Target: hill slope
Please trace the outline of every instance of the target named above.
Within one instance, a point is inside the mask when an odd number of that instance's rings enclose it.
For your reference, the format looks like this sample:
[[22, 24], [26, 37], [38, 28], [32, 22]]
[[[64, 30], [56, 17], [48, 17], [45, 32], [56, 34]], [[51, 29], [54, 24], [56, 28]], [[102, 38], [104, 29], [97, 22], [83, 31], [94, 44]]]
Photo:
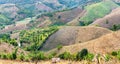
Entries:
[[83, 13], [85, 14], [81, 14], [83, 15], [81, 18], [81, 15], [77, 17], [77, 19], [72, 21], [73, 22], [74, 21], [78, 23], [80, 23], [76, 25], [81, 25], [80, 22], [84, 22], [85, 25], [87, 25], [91, 23], [95, 20], [99, 18], [103, 17], [107, 14], [109, 13], [114, 9], [118, 7], [118, 5], [111, 1], [107, 0], [105, 1], [104, 1], [94, 4], [89, 5], [85, 7], [86, 12]]
[[114, 24], [115, 25], [119, 25], [120, 23], [119, 19], [120, 20], [119, 16], [120, 18], [120, 14], [119, 11], [120, 13], [120, 8], [118, 8], [114, 10], [109, 14], [102, 18], [98, 19], [91, 24], [92, 25], [96, 25], [102, 27], [108, 28], [112, 28]]
[[[81, 8], [74, 8], [72, 9], [59, 11], [52, 13], [48, 13], [37, 16], [37, 17], [33, 22], [29, 23], [28, 27], [29, 26], [40, 27], [45, 27], [47, 24], [47, 26], [54, 25], [63, 25], [67, 23], [76, 18], [79, 14], [80, 13], [83, 11]], [[46, 21], [47, 19], [47, 23]]]
[[118, 5], [111, 1], [102, 1], [104, 2], [97, 3], [86, 7], [87, 12], [85, 16], [83, 16], [80, 20], [82, 21], [89, 22], [101, 17], [102, 17], [111, 12], [111, 10], [116, 8], [117, 6], [118, 8]]
[[[111, 33], [103, 36], [97, 39], [86, 42], [73, 45], [63, 47], [59, 52], [57, 50], [57, 53], [62, 53], [66, 51], [70, 52], [71, 53], [75, 53], [85, 48], [89, 50], [89, 52], [96, 54], [99, 53], [100, 54], [104, 54], [109, 53], [113, 51], [119, 50], [120, 48], [119, 42], [120, 44], [119, 40], [120, 42], [120, 31], [116, 31], [118, 32]], [[55, 49], [54, 50], [55, 52]]]
[[49, 37], [48, 39], [43, 46], [44, 47], [40, 50], [49, 50], [55, 48], [59, 45], [64, 45], [62, 46], [69, 45], [77, 43], [81, 43], [95, 39], [99, 37], [108, 33], [111, 33], [111, 31], [107, 29], [96, 27], [80, 27], [70, 26], [66, 26], [68, 27], [64, 27], [62, 28], [58, 31]]

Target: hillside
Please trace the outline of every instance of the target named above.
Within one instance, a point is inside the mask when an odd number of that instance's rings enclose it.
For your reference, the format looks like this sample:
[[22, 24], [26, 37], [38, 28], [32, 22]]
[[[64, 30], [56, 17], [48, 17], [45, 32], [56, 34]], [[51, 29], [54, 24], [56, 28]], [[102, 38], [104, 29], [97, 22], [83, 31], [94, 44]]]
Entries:
[[72, 9], [64, 10], [51, 13], [41, 14], [43, 15], [38, 15], [35, 20], [28, 24], [28, 26], [33, 27], [44, 27], [54, 25], [59, 25], [57, 26], [62, 25], [64, 25], [69, 22], [71, 21], [79, 15], [79, 12], [80, 14], [83, 10], [80, 8], [74, 8]]
[[[12, 44], [5, 43], [1, 42], [3, 43], [0, 43], [0, 54], [5, 53], [7, 54], [11, 53], [16, 49], [15, 46], [11, 45]], [[25, 55], [29, 52], [27, 52], [19, 48], [18, 49], [17, 55], [18, 54], [24, 53]]]
[[109, 13], [114, 9], [118, 7], [118, 5], [111, 1], [102, 1], [104, 2], [100, 2], [95, 4], [89, 5], [85, 7], [86, 12], [80, 19], [79, 17], [77, 21], [80, 22], [78, 21], [84, 22], [85, 25], [87, 25], [91, 23], [95, 20], [99, 18], [103, 17], [107, 14]]
[[23, 20], [22, 20], [10, 25], [5, 26], [5, 27], [0, 30], [0, 34], [4, 33], [13, 32], [19, 30], [23, 30], [28, 29], [27, 25], [31, 20], [31, 18], [27, 18]]
[[[98, 53], [101, 54], [111, 53], [112, 51], [119, 50], [120, 48], [119, 44], [120, 38], [120, 31], [117, 31], [117, 32], [106, 34], [108, 35], [101, 36], [101, 37], [87, 42], [81, 43], [75, 42], [79, 44], [76, 44], [68, 46], [64, 46], [59, 52], [57, 50], [57, 54], [58, 52], [59, 54], [65, 52], [66, 51], [71, 53], [75, 53], [83, 49], [84, 48], [88, 49], [89, 51], [90, 52], [96, 54]], [[55, 51], [55, 50], [56, 49], [52, 50]]]
[[62, 64], [120, 64], [120, 11], [120, 0], [0, 0], [0, 64], [20, 64], [31, 64]]
[[98, 27], [86, 27], [72, 26], [68, 26], [61, 28], [61, 29], [49, 37], [43, 46], [43, 48], [41, 50], [45, 51], [43, 50], [49, 50], [55, 48], [59, 45], [61, 45], [65, 46], [74, 44], [78, 43], [82, 43], [88, 41], [98, 38], [103, 35], [108, 34], [106, 33], [111, 33], [111, 31], [110, 30]]
[[118, 12], [120, 12], [120, 8], [116, 8], [118, 9], [115, 9], [109, 14], [102, 18], [98, 19], [91, 24], [92, 25], [100, 26], [101, 27], [110, 28], [110, 29], [114, 28], [114, 26], [115, 24], [117, 28], [117, 25], [119, 29], [120, 20], [119, 22], [120, 18], [118, 17], [120, 17], [120, 13]]
[[[86, 22], [95, 20], [96, 19], [104, 16], [109, 13], [112, 9], [115, 9], [118, 5], [111, 1], [104, 1], [106, 2], [102, 2], [98, 3], [88, 6], [85, 8], [87, 11], [86, 15], [81, 18], [81, 21], [86, 21]], [[104, 8], [104, 9], [103, 10], [103, 8]]]

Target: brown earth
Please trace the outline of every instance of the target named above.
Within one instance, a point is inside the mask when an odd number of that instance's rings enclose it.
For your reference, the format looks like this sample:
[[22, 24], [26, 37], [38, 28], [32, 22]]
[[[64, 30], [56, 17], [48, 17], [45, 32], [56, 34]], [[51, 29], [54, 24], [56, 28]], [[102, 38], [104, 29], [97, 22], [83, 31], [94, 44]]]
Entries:
[[[62, 22], [66, 23], [71, 21], [79, 15], [83, 10], [80, 8], [76, 8], [71, 10], [60, 12], [55, 13], [54, 18], [60, 20]], [[59, 19], [59, 17], [60, 17], [60, 18]]]
[[[12, 53], [15, 49], [15, 47], [7, 43], [0, 43], [0, 53]], [[17, 54], [24, 53], [26, 56], [27, 52], [19, 48], [18, 47], [18, 51]]]
[[55, 48], [59, 45], [61, 45], [65, 46], [77, 43], [81, 43], [95, 39], [101, 37], [101, 36], [106, 34], [109, 33], [113, 32], [111, 31], [110, 30], [98, 27], [94, 27], [90, 26], [86, 27], [72, 26], [66, 26], [64, 27], [63, 27], [55, 33], [48, 38], [48, 39], [43, 46], [44, 47], [40, 50], [49, 50]]
[[75, 26], [80, 24], [79, 21], [79, 19], [83, 16], [84, 16], [85, 13], [86, 15], [86, 10], [84, 10], [80, 13], [79, 14], [76, 18], [66, 24], [69, 25]]
[[109, 14], [102, 18], [98, 19], [91, 24], [92, 25], [96, 25], [102, 27], [108, 28], [112, 28], [113, 25], [117, 25], [120, 24], [120, 8], [116, 8], [118, 9], [115, 9]]
[[[62, 60], [59, 62], [54, 64], [96, 64], [98, 63], [82, 60], [84, 61], [72, 61]], [[6, 60], [1, 60], [0, 58], [0, 64], [35, 64], [35, 62], [24, 62], [20, 61]], [[99, 62], [102, 64], [120, 64], [120, 61], [116, 60], [111, 60], [106, 62], [104, 61]], [[50, 61], [40, 61], [36, 64], [52, 64], [52, 61], [48, 60]]]
[[66, 51], [70, 52], [71, 53], [76, 53], [85, 48], [89, 50], [88, 51], [94, 54], [99, 54], [97, 53], [101, 54], [112, 53], [110, 52], [120, 50], [120, 31], [118, 31], [116, 32], [110, 33], [106, 35], [101, 36], [101, 37], [87, 42], [81, 43], [76, 44], [68, 46], [64, 46], [62, 49], [58, 51], [59, 50], [55, 49], [51, 52], [56, 51], [57, 51], [58, 54], [62, 53]]

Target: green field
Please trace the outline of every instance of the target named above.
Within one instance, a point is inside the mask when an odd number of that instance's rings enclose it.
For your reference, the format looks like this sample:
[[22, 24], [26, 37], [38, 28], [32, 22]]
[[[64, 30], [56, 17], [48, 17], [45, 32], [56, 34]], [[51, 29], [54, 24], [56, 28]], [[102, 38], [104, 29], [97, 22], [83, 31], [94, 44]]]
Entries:
[[80, 20], [85, 22], [86, 25], [87, 23], [87, 25], [97, 19], [100, 18], [104, 17], [104, 16], [112, 11], [112, 9], [119, 7], [118, 6], [118, 5], [111, 1], [104, 1], [99, 3], [98, 3], [86, 6], [85, 8], [87, 11], [87, 12]]

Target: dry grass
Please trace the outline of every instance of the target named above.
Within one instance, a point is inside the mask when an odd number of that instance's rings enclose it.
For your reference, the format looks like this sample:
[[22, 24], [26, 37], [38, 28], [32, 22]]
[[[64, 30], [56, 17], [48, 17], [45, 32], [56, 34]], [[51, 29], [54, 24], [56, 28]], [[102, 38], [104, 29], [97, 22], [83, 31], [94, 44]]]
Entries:
[[[104, 54], [109, 53], [113, 51], [119, 50], [120, 48], [120, 31], [118, 31], [116, 32], [105, 35], [101, 37], [87, 42], [81, 43], [76, 44], [68, 46], [64, 46], [61, 50], [57, 51], [58, 54], [60, 54], [66, 51], [70, 52], [71, 53], [76, 53], [84, 48], [85, 48], [89, 50], [89, 52], [96, 54], [100, 53], [98, 54]], [[52, 52], [57, 50], [55, 49], [53, 50], [52, 51]]]
[[[79, 8], [77, 8], [70, 10], [61, 12], [57, 12], [54, 16], [53, 18], [54, 18], [66, 23], [71, 21], [77, 17], [83, 10]], [[60, 16], [61, 16], [61, 18], [57, 18]]]
[[48, 38], [48, 39], [42, 49], [43, 50], [49, 50], [55, 48], [59, 45], [62, 44], [60, 45], [65, 45], [65, 46], [77, 43], [81, 43], [85, 42], [98, 38], [103, 35], [108, 34], [106, 33], [111, 33], [111, 31], [110, 30], [98, 27], [92, 27], [90, 26], [86, 27], [82, 27], [76, 26], [78, 27], [74, 26], [65, 26], [67, 27], [63, 27], [58, 31]]
[[[82, 60], [84, 61], [71, 61], [61, 60], [60, 62], [56, 63], [52, 63], [52, 61], [48, 60], [50, 61], [40, 61], [36, 64], [96, 64], [98, 63]], [[35, 62], [24, 62], [20, 61], [6, 60], [0, 60], [0, 64], [35, 64]], [[120, 61], [118, 60], [111, 60], [107, 62], [103, 61], [101, 61], [100, 64], [120, 64]]]
[[[61, 60], [60, 62], [56, 63], [52, 63], [52, 61], [48, 60], [50, 61], [40, 61], [36, 64], [88, 64], [86, 63], [92, 64], [96, 64], [94, 62], [84, 61], [79, 61], [81, 62], [77, 61], [69, 61]], [[23, 62], [17, 61], [5, 60], [0, 60], [0, 64], [35, 64], [35, 62]]]
[[71, 21], [66, 24], [68, 25], [75, 26], [81, 24], [79, 22], [81, 17], [85, 15], [86, 14], [86, 10], [84, 10], [80, 13], [79, 14], [76, 18]]

